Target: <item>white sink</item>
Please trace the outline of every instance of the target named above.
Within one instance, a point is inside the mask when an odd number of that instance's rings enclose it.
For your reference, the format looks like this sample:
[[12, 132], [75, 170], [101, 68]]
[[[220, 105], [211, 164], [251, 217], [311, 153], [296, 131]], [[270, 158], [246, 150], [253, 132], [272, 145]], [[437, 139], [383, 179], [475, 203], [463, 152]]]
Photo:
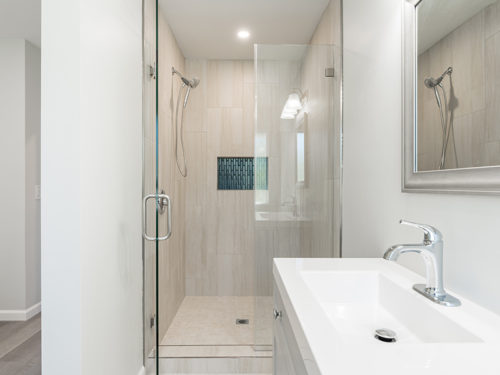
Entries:
[[[291, 319], [293, 329], [306, 338], [301, 348], [304, 358], [313, 358], [321, 374], [434, 374], [500, 374], [500, 317], [454, 293], [463, 303], [458, 307], [441, 306], [427, 299], [412, 289], [412, 284], [424, 282], [423, 278], [395, 263], [381, 259], [275, 259], [274, 272], [280, 294], [289, 301], [283, 301], [293, 311]], [[397, 334], [397, 341], [392, 343], [378, 341], [374, 336], [375, 329], [388, 328]]]
[[356, 342], [372, 342], [374, 337], [374, 330], [382, 328], [387, 328], [397, 333], [397, 342], [403, 343], [462, 342], [481, 342], [482, 340], [448, 318], [445, 311], [439, 311], [423, 301], [423, 297], [411, 289], [405, 289], [381, 273], [377, 272], [321, 271], [323, 272], [305, 271], [300, 274], [322, 307], [335, 329], [347, 339]]

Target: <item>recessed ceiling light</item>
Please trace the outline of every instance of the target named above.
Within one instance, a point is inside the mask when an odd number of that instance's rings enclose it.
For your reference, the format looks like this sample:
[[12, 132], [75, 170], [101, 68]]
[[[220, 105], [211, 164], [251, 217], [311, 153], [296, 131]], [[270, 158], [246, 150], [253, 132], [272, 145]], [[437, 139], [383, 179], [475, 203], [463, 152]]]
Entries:
[[249, 38], [250, 34], [249, 31], [245, 30], [239, 30], [237, 34], [238, 38], [242, 39], [246, 39]]

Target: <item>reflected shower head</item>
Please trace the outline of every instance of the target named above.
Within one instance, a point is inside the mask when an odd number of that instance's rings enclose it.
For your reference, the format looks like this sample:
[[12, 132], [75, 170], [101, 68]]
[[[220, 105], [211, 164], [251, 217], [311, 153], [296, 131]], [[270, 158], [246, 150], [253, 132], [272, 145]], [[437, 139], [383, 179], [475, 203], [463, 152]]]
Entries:
[[432, 78], [426, 78], [424, 81], [425, 86], [428, 88], [433, 88], [441, 83], [442, 79], [443, 78], [437, 79], [435, 79], [431, 77]]
[[441, 76], [440, 76], [436, 79], [431, 77], [424, 80], [424, 83], [427, 88], [433, 88], [441, 84], [442, 81], [446, 75], [451, 75], [453, 71], [452, 67], [448, 67], [442, 74]]

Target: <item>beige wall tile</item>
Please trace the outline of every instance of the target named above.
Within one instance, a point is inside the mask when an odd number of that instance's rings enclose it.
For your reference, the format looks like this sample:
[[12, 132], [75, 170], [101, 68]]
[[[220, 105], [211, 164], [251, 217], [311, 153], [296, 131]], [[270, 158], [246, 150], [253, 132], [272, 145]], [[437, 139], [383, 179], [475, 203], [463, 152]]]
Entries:
[[185, 132], [188, 166], [189, 170], [186, 187], [186, 290], [188, 295], [253, 295], [253, 192], [237, 191], [217, 191], [217, 156], [252, 156], [254, 152], [253, 140], [254, 134], [254, 93], [253, 88], [254, 74], [253, 61], [214, 61], [200, 60], [192, 61], [188, 59], [186, 65], [190, 75], [197, 75], [206, 81], [206, 90], [198, 93], [197, 101], [188, 111], [199, 111], [191, 116], [189, 121], [203, 117], [204, 127], [190, 124], [189, 131]]
[[[184, 222], [185, 211], [184, 202], [185, 193], [184, 180], [180, 178], [176, 167], [173, 152], [173, 130], [171, 121], [170, 88], [172, 81], [170, 70], [173, 65], [179, 70], [184, 71], [184, 58], [167, 23], [160, 13], [159, 22], [159, 72], [169, 72], [160, 76], [159, 82], [159, 170], [160, 190], [164, 190], [171, 198], [173, 217], [178, 221], [173, 223], [173, 230], [171, 238], [167, 241], [160, 242], [159, 265], [160, 304], [159, 309], [160, 337], [165, 333], [185, 295], [185, 281], [184, 226], [177, 223]], [[160, 215], [159, 219], [160, 231], [166, 234], [166, 215]], [[180, 87], [179, 81], [174, 79], [174, 92]], [[149, 89], [154, 91], [156, 82], [152, 81]], [[153, 33], [153, 35], [148, 36], [154, 43], [154, 29], [148, 31]], [[148, 193], [154, 193], [154, 186], [150, 186]], [[153, 225], [154, 208], [150, 212]], [[154, 111], [150, 119], [154, 125]], [[153, 165], [155, 164], [154, 155], [151, 155]], [[150, 137], [155, 137], [153, 132]], [[151, 269], [149, 274], [154, 274]], [[154, 92], [150, 95], [154, 97]]]

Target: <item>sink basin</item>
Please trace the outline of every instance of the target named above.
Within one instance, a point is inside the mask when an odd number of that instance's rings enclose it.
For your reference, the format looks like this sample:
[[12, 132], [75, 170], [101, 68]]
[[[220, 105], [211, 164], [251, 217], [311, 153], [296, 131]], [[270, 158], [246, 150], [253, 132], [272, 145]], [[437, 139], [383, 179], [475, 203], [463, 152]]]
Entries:
[[300, 274], [319, 303], [335, 329], [347, 339], [354, 342], [373, 341], [375, 329], [388, 328], [397, 333], [397, 342], [403, 343], [462, 342], [481, 342], [482, 340], [448, 318], [444, 312], [434, 309], [411, 289], [405, 289], [379, 272], [323, 272], [305, 271]]
[[[500, 317], [452, 291], [462, 302], [462, 306], [448, 307], [434, 303], [412, 289], [413, 284], [426, 282], [421, 276], [395, 263], [382, 259], [274, 259], [274, 272], [276, 285], [285, 305], [286, 313], [298, 342], [305, 363], [314, 364], [308, 367], [318, 369], [310, 373], [352, 375], [375, 374], [394, 375], [463, 374], [500, 375]], [[375, 338], [375, 330], [386, 329], [394, 332], [397, 337], [395, 342], [384, 342]]]

